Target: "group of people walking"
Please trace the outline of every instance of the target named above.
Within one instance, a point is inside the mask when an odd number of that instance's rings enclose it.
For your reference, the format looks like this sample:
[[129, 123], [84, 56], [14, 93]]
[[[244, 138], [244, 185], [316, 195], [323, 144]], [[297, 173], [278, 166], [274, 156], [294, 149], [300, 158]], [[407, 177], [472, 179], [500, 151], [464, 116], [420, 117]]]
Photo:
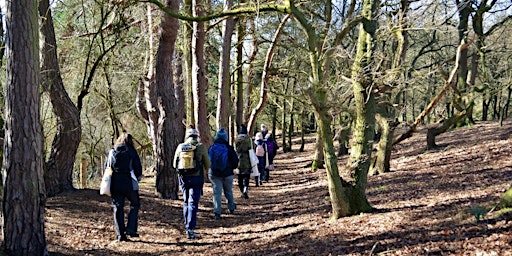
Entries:
[[[268, 183], [273, 164], [273, 160], [276, 155], [278, 147], [268, 130], [266, 125], [261, 125], [261, 130], [255, 135], [254, 140], [248, 135], [247, 126], [241, 125], [233, 146], [229, 144], [228, 134], [224, 127], [216, 131], [214, 143], [208, 148], [200, 142], [198, 131], [192, 125], [187, 129], [184, 142], [178, 145], [174, 155], [173, 166], [178, 172], [179, 186], [183, 196], [183, 215], [187, 239], [196, 239], [200, 236], [194, 231], [197, 224], [197, 214], [204, 184], [205, 170], [212, 185], [213, 195], [213, 217], [217, 220], [222, 219], [222, 193], [226, 199], [228, 212], [233, 214], [237, 207], [233, 193], [233, 181], [235, 177], [235, 169], [238, 177], [238, 186], [242, 198], [248, 199], [250, 180], [254, 176], [255, 185], [260, 186], [264, 181]], [[138, 183], [142, 176], [142, 168], [140, 160], [133, 144], [133, 140], [131, 134], [123, 133], [116, 142], [113, 149], [109, 153], [106, 163], [110, 164], [113, 170], [111, 185], [112, 202], [114, 213], [114, 222], [117, 235], [119, 241], [129, 241], [128, 237], [138, 237], [137, 226], [140, 203]], [[126, 198], [131, 204], [126, 227], [124, 223], [124, 213], [123, 209]], [[254, 166], [250, 159], [253, 152], [258, 159], [257, 168], [257, 176], [253, 170]], [[126, 152], [121, 155], [117, 152]]]

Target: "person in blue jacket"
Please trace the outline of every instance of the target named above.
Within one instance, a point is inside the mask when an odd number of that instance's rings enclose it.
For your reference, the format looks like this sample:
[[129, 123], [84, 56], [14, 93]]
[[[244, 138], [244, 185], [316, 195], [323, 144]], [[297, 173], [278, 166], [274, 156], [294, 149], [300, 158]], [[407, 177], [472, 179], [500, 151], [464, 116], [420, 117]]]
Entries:
[[[236, 206], [234, 199], [232, 187], [233, 185], [234, 174], [233, 169], [237, 167], [239, 162], [239, 158], [235, 151], [233, 146], [229, 145], [228, 136], [224, 128], [220, 128], [217, 132], [214, 143], [209, 147], [209, 156], [211, 164], [208, 174], [209, 180], [211, 181], [213, 192], [214, 218], [217, 220], [221, 219], [222, 207], [222, 191], [224, 191], [224, 196], [226, 197], [228, 205], [228, 209], [230, 213], [234, 213]], [[226, 156], [225, 161], [220, 162], [216, 156], [222, 156]]]

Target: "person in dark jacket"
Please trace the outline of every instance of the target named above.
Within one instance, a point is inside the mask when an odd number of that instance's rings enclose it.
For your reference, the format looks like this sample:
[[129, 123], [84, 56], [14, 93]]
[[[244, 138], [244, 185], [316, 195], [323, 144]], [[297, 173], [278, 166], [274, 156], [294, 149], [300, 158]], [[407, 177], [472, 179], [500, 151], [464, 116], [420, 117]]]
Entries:
[[248, 134], [247, 127], [243, 123], [240, 127], [238, 135], [235, 142], [236, 151], [239, 159], [238, 170], [239, 170], [238, 177], [238, 186], [242, 195], [245, 199], [249, 198], [248, 194], [250, 179], [250, 175], [252, 170], [252, 166], [249, 154], [249, 151], [252, 147], [252, 140]]
[[183, 195], [183, 215], [187, 239], [196, 239], [200, 236], [193, 230], [196, 228], [197, 220], [197, 214], [199, 207], [199, 203], [203, 188], [204, 182], [204, 170], [210, 169], [210, 163], [206, 146], [198, 141], [199, 133], [192, 124], [186, 132], [185, 142], [178, 145], [175, 153], [173, 162], [174, 168], [178, 168], [180, 157], [182, 150], [182, 145], [187, 144], [193, 145], [196, 149], [194, 154], [198, 165], [197, 167], [198, 171], [187, 175], [179, 175], [178, 177], [179, 185]]
[[[114, 223], [118, 241], [130, 241], [126, 236], [135, 237], [140, 237], [137, 232], [138, 224], [138, 215], [140, 207], [140, 202], [138, 181], [142, 178], [142, 165], [138, 154], [133, 143], [133, 138], [131, 134], [124, 132], [117, 140], [113, 149], [110, 150], [107, 162], [109, 160], [113, 171], [111, 181], [111, 194], [114, 217]], [[130, 203], [130, 209], [126, 226], [125, 225], [124, 206], [126, 198]]]
[[270, 172], [274, 170], [274, 159], [277, 154], [277, 151], [279, 147], [275, 141], [271, 133], [268, 133], [265, 137], [264, 141], [265, 141], [267, 153], [267, 159], [265, 160], [268, 160], [265, 167], [265, 174], [264, 181], [269, 182]]
[[[221, 219], [222, 205], [222, 192], [223, 190], [228, 203], [228, 209], [230, 213], [234, 213], [236, 206], [233, 195], [233, 190], [232, 192], [234, 174], [233, 169], [238, 166], [239, 160], [233, 146], [229, 145], [227, 133], [224, 128], [220, 128], [217, 132], [214, 143], [209, 150], [210, 161], [212, 164], [208, 172], [208, 176], [211, 182], [213, 191], [214, 217], [217, 220]], [[214, 162], [211, 151], [215, 146], [219, 146], [221, 145], [227, 146], [228, 161], [225, 168], [222, 170], [215, 169]]]

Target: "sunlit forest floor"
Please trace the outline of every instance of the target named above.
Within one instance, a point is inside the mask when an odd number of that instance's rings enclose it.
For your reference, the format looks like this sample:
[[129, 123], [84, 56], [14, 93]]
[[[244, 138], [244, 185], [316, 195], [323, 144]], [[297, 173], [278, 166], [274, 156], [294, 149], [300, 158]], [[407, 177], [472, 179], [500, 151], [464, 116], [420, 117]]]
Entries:
[[[154, 197], [154, 176], [147, 174], [142, 183], [142, 203], [139, 226], [140, 238], [134, 238], [129, 242], [116, 242], [110, 199], [99, 195], [97, 187], [51, 198], [47, 201], [46, 222], [47, 239], [51, 255], [501, 255], [512, 255], [512, 214], [497, 210], [488, 212], [512, 183], [512, 123], [507, 122], [501, 127], [494, 121], [452, 131], [437, 137], [438, 149], [426, 151], [426, 134], [421, 131], [395, 147], [391, 164], [392, 173], [369, 177], [367, 192], [368, 201], [376, 208], [375, 212], [329, 221], [330, 207], [325, 170], [311, 172], [309, 166], [313, 152], [314, 137], [309, 137], [305, 152], [298, 152], [299, 144], [293, 145], [294, 152], [284, 153], [280, 150], [269, 182], [260, 187], [251, 186], [248, 199], [241, 198], [235, 181], [234, 192], [238, 207], [234, 214], [229, 214], [224, 204], [223, 220], [213, 220], [211, 184], [205, 184], [196, 231], [202, 238], [195, 240], [186, 239], [182, 221], [182, 200], [165, 200]], [[339, 166], [345, 165], [346, 156], [339, 159]], [[476, 220], [476, 215], [486, 212], [483, 216]]]

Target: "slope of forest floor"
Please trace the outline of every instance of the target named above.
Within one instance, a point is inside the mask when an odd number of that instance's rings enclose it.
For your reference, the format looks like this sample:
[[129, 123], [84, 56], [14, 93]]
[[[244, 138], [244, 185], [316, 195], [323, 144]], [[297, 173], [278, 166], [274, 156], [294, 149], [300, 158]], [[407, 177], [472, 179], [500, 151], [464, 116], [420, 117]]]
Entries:
[[[368, 178], [368, 201], [376, 208], [375, 212], [329, 221], [330, 205], [325, 170], [312, 172], [308, 166], [313, 155], [314, 137], [309, 137], [305, 152], [298, 152], [298, 145], [293, 146], [294, 152], [282, 153], [280, 148], [276, 163], [276, 170], [272, 172], [270, 182], [250, 189], [250, 199], [241, 198], [235, 180], [234, 191], [238, 207], [234, 214], [223, 213], [223, 220], [213, 220], [211, 184], [206, 183], [201, 201], [196, 232], [202, 237], [196, 240], [187, 240], [183, 229], [181, 200], [164, 200], [154, 196], [154, 178], [148, 175], [143, 181], [141, 191], [142, 204], [139, 226], [140, 237], [128, 242], [116, 242], [109, 197], [100, 196], [97, 189], [86, 189], [48, 199], [46, 215], [46, 235], [51, 255], [339, 255], [512, 255], [512, 223], [511, 214], [496, 210], [488, 213], [477, 222], [475, 216], [491, 209], [512, 183], [512, 123], [508, 122], [501, 127], [492, 121], [446, 133], [437, 137], [438, 149], [425, 151], [425, 134], [421, 131], [395, 147], [391, 164], [392, 172]], [[341, 167], [346, 161], [346, 157], [338, 159]]]

